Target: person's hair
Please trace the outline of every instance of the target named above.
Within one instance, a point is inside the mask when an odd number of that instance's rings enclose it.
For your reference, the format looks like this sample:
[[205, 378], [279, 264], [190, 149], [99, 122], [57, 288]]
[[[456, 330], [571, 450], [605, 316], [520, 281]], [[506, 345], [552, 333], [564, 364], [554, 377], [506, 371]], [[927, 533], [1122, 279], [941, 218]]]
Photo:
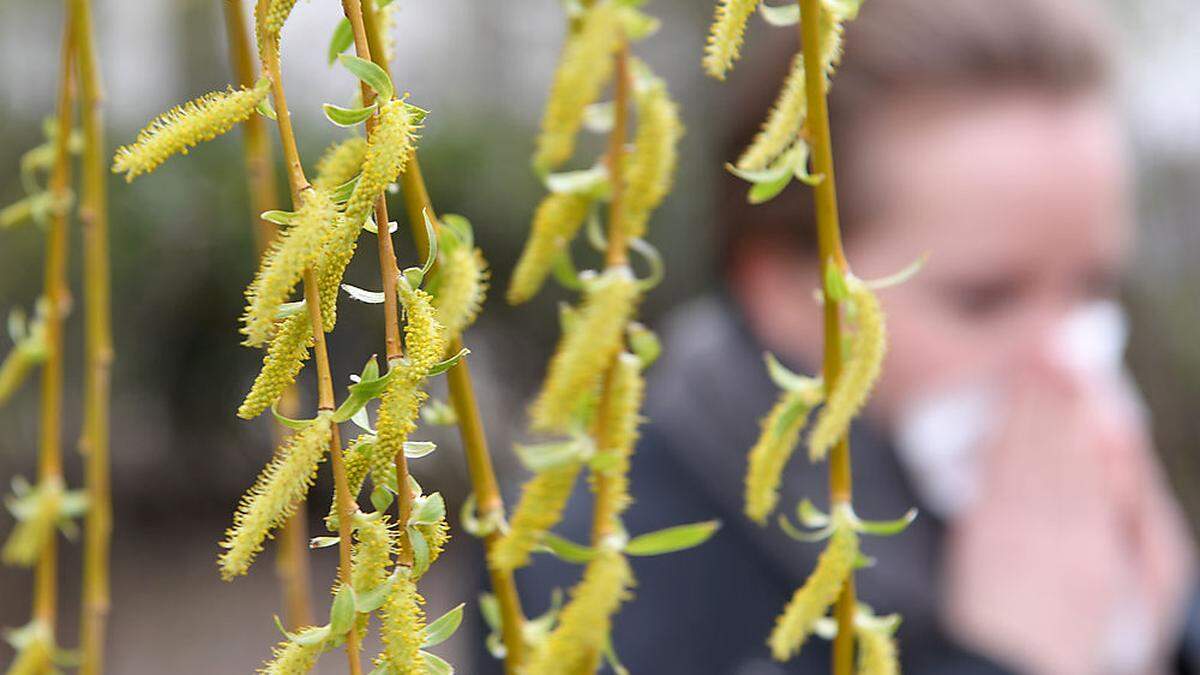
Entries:
[[[852, 239], [860, 213], [871, 206], [858, 168], [870, 163], [870, 149], [854, 142], [872, 115], [910, 94], [925, 91], [995, 91], [1004, 87], [1032, 89], [1059, 96], [1103, 91], [1110, 83], [1109, 32], [1098, 12], [1072, 0], [870, 0], [846, 29], [845, 52], [829, 92], [829, 106], [838, 173], [839, 202], [845, 235]], [[727, 270], [738, 254], [739, 241], [768, 239], [774, 243], [808, 253], [816, 249], [811, 190], [791, 187], [766, 205], [747, 204], [747, 183], [726, 173], [717, 195], [722, 257]], [[723, 149], [726, 159], [736, 158], [752, 139], [775, 96], [797, 45], [795, 30], [754, 30], [746, 59], [732, 75], [740, 91], [731, 133]]]

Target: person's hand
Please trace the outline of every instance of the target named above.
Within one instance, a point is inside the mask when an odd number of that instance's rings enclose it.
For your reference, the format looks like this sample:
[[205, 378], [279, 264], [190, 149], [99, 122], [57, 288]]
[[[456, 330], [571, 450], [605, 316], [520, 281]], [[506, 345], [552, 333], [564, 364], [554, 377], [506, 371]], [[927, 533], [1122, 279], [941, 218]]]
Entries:
[[1191, 548], [1171, 496], [1158, 474], [1143, 426], [1117, 387], [1085, 386], [1050, 366], [1038, 365], [1021, 374], [1012, 394], [1009, 414], [986, 447], [986, 465], [978, 501], [951, 526], [946, 550], [943, 618], [949, 632], [965, 645], [1023, 672], [1045, 675], [1089, 675], [1103, 673], [1153, 673], [1177, 634], [1180, 605], [1189, 587]]

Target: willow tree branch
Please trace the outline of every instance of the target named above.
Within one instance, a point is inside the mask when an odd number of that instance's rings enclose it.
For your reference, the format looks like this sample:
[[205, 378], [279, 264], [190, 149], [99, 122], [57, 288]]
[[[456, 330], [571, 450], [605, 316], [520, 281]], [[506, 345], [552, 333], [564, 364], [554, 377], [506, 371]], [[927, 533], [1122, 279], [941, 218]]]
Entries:
[[[308, 536], [304, 500], [300, 500], [295, 513], [284, 523], [277, 547], [276, 572], [284, 599], [284, 616], [289, 628], [294, 629], [313, 623], [313, 614], [309, 586], [311, 576], [307, 546]], [[243, 123], [244, 158], [257, 251], [260, 259], [279, 232], [274, 224], [260, 217], [262, 213], [278, 207], [279, 201], [265, 120], [260, 116], [253, 115]], [[251, 43], [243, 16], [243, 0], [226, 0], [223, 4], [230, 57], [239, 85], [252, 88], [257, 78]], [[288, 387], [278, 403], [280, 413], [288, 417], [297, 416], [298, 404], [294, 387]], [[272, 434], [276, 446], [281, 446], [285, 434], [281, 425], [272, 424]]]

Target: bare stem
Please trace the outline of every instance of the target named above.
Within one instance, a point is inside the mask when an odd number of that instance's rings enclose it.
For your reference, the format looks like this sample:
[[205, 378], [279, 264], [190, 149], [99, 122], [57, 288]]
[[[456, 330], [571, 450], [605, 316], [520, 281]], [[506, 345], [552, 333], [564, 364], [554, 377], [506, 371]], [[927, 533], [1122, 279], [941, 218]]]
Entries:
[[[814, 189], [822, 284], [830, 278], [824, 273], [828, 265], [837, 265], [845, 271], [846, 265], [841, 242], [833, 157], [826, 94], [826, 77], [821, 62], [820, 0], [801, 0], [800, 36], [805, 64], [807, 107], [807, 132], [810, 139], [815, 173], [824, 178]], [[854, 577], [850, 574], [834, 610], [839, 629], [834, 642], [832, 672], [836, 675], [851, 675], [854, 671], [854, 618], [856, 602]], [[832, 300], [832, 294], [825, 287], [823, 373], [827, 388], [834, 387], [841, 371], [843, 362], [840, 302]], [[834, 505], [850, 503], [852, 493], [852, 477], [848, 436], [841, 438], [831, 451], [829, 481], [831, 500]]]
[[[296, 511], [283, 526], [277, 548], [276, 572], [284, 599], [284, 615], [289, 628], [294, 629], [313, 623], [313, 616], [309, 586], [310, 572], [307, 551], [308, 538], [304, 504], [301, 500]], [[259, 217], [261, 213], [279, 207], [279, 198], [272, 164], [270, 143], [264, 119], [256, 114], [243, 123], [244, 157], [256, 243], [260, 258], [277, 235], [276, 225]], [[239, 85], [252, 87], [256, 80], [256, 69], [250, 40], [243, 16], [243, 0], [227, 0], [223, 3], [230, 57]], [[280, 399], [279, 412], [288, 417], [297, 416], [298, 404], [294, 388], [289, 388]], [[277, 447], [283, 444], [284, 430], [276, 423], [271, 429]]]
[[[467, 361], [463, 359], [447, 373], [450, 400], [455, 412], [479, 514], [487, 523], [503, 517], [505, 511], [474, 390]], [[513, 573], [489, 569], [490, 580], [500, 608], [502, 624], [502, 639], [505, 646], [505, 671], [510, 675], [515, 674], [524, 660], [526, 651], [523, 627], [526, 621]], [[426, 213], [436, 229], [440, 224], [426, 186], [415, 149], [410, 155], [401, 182], [404, 205], [417, 252], [421, 256], [428, 256], [430, 244], [424, 222]], [[383, 43], [379, 16], [372, 3], [368, 2], [362, 15], [369, 49], [373, 60], [385, 70], [389, 70]], [[452, 336], [448, 352], [453, 355], [464, 347], [460, 336]], [[490, 551], [500, 535], [496, 531], [484, 538], [485, 549]]]
[[[294, 207], [300, 206], [302, 192], [312, 189], [304, 174], [295, 139], [279, 66], [279, 57], [276, 49], [266, 49], [265, 54], [264, 71], [271, 81], [274, 104]], [[352, 565], [352, 514], [354, 507], [345, 470], [338, 427], [335, 423], [331, 426], [330, 443], [331, 462], [335, 484], [335, 499], [339, 522], [339, 561], [338, 578], [344, 584], [350, 584]], [[303, 278], [304, 294], [314, 341], [314, 358], [317, 368], [318, 392], [318, 407], [322, 412], [335, 410], [335, 398], [321, 311], [319, 288], [314, 270], [310, 268], [304, 271]], [[351, 675], [361, 675], [360, 640], [357, 627], [353, 623], [347, 635], [346, 647]]]

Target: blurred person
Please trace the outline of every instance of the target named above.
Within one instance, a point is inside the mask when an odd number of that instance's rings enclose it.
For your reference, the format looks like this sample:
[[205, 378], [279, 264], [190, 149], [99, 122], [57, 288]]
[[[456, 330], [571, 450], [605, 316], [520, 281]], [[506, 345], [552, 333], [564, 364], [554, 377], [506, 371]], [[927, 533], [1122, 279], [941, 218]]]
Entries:
[[[1121, 365], [1125, 326], [1117, 297], [1132, 238], [1129, 162], [1110, 79], [1109, 38], [1088, 6], [1059, 0], [876, 0], [847, 28], [846, 55], [829, 91], [847, 258], [858, 276], [869, 279], [894, 273], [927, 252], [929, 261], [913, 280], [881, 292], [891, 342], [881, 382], [852, 435], [856, 511], [866, 519], [896, 518], [915, 505], [922, 513], [906, 533], [892, 538], [865, 537], [863, 549], [879, 563], [858, 573], [860, 597], [878, 612], [904, 615], [898, 635], [904, 671], [912, 675], [1147, 675], [1200, 672], [1200, 634], [1192, 540], [1155, 457], [1137, 392]], [[685, 305], [666, 323], [664, 360], [650, 372], [648, 418], [631, 476], [637, 501], [626, 520], [631, 534], [717, 516], [725, 526], [714, 540], [691, 552], [633, 561], [639, 587], [616, 621], [614, 644], [633, 673], [826, 673], [829, 644], [813, 637], [793, 662], [773, 664], [764, 643], [775, 618], [814, 565], [821, 546], [794, 542], [773, 526], [760, 529], [741, 513], [745, 457], [777, 392], [765, 375], [761, 353], [769, 349], [796, 370], [819, 373], [823, 322], [812, 292], [819, 284], [811, 190], [795, 185], [766, 206], [748, 206], [745, 183], [726, 175], [719, 187], [723, 292]], [[733, 73], [737, 124], [742, 124], [723, 158], [737, 157], [766, 112], [795, 46], [795, 35], [752, 35], [749, 59]], [[785, 473], [779, 512], [788, 513], [804, 496], [825, 504], [827, 466], [809, 464], [800, 450]], [[583, 508], [566, 529], [585, 532]]]

